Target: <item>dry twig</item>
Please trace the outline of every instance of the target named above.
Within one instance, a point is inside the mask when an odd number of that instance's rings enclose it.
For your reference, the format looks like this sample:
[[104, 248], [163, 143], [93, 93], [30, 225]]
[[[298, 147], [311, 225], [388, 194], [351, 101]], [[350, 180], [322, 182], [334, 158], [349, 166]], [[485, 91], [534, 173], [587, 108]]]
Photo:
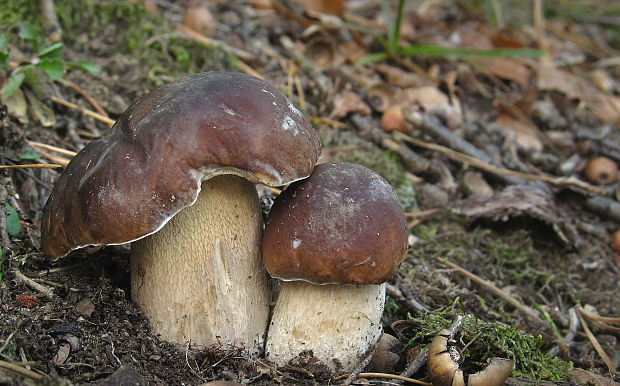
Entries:
[[456, 270], [460, 273], [466, 276], [475, 282], [490, 290], [492, 292], [506, 301], [510, 304], [530, 317], [538, 321], [542, 324], [546, 324], [540, 317], [537, 311], [521, 303], [493, 284], [476, 275], [453, 263], [439, 257], [437, 259], [441, 262]]
[[362, 371], [372, 360], [377, 348], [377, 343], [375, 342], [366, 352], [364, 357], [358, 364], [355, 368], [349, 375], [343, 385], [346, 386], [350, 386], [357, 379], [359, 375]]
[[[390, 379], [422, 385], [431, 386], [433, 385], [430, 383], [398, 375], [382, 373], [360, 373], [356, 378], [375, 378]], [[344, 374], [340, 376], [333, 379], [335, 380], [339, 380], [347, 378], [350, 374]]]
[[26, 276], [18, 270], [16, 269], [12, 272], [14, 272], [15, 277], [32, 289], [36, 291], [44, 296], [49, 299], [54, 299], [54, 289], [39, 283], [32, 279]]
[[37, 381], [43, 380], [46, 376], [44, 375], [25, 368], [16, 364], [0, 360], [0, 369], [5, 370], [11, 373], [31, 379]]
[[116, 121], [108, 117], [88, 109], [82, 108], [75, 104], [56, 97], [51, 97], [51, 100], [56, 103], [60, 104], [66, 107], [73, 109], [79, 109], [82, 113], [102, 122], [103, 122], [109, 126], [113, 126]]
[[449, 148], [417, 139], [403, 133], [397, 132], [393, 134], [399, 139], [417, 146], [441, 153], [451, 160], [467, 164], [487, 172], [519, 178], [532, 181], [541, 181], [549, 183], [556, 186], [571, 186], [582, 189], [595, 194], [602, 194], [601, 188], [587, 183], [574, 177], [556, 177], [545, 175], [538, 175], [511, 170], [494, 166], [475, 157], [455, 151]]
[[579, 304], [576, 308], [579, 319], [583, 329], [587, 336], [589, 340], [601, 358], [608, 368], [610, 372], [614, 372], [615, 368], [612, 361], [602, 347], [598, 341], [585, 322], [584, 317], [584, 311]]
[[61, 167], [64, 165], [54, 164], [22, 164], [20, 165], [0, 165], [0, 169], [8, 169], [27, 168], [56, 168]]

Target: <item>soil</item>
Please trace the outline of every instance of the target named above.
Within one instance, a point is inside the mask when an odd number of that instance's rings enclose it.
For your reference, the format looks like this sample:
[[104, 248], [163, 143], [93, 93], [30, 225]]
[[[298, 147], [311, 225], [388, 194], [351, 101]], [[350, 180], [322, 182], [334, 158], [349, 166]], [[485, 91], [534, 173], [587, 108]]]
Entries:
[[[597, 210], [587, 201], [599, 196], [613, 202], [614, 184], [599, 191], [568, 184], [514, 180], [499, 172], [481, 174], [495, 194], [479, 203], [470, 195], [479, 185], [465, 182], [475, 168], [439, 152], [405, 142], [397, 135], [380, 130], [381, 113], [369, 91], [375, 83], [396, 84], [419, 74], [440, 73], [432, 79], [415, 81], [459, 98], [461, 113], [456, 120], [452, 103], [440, 115], [453, 134], [478, 147], [497, 165], [538, 175], [555, 175], [571, 156], [577, 157], [576, 166], [567, 173], [583, 182], [586, 159], [603, 154], [619, 162], [620, 134], [618, 123], [580, 109], [579, 99], [565, 90], [537, 90], [532, 94], [533, 79], [527, 85], [481, 70], [468, 59], [431, 57], [395, 58], [361, 67], [350, 60], [332, 56], [333, 65], [321, 65], [322, 51], [315, 55], [307, 49], [315, 39], [332, 48], [345, 41], [368, 53], [382, 49], [368, 33], [347, 32], [341, 25], [332, 29], [297, 2], [208, 2], [217, 25], [211, 38], [224, 46], [202, 44], [176, 29], [191, 1], [154, 1], [157, 11], [147, 12], [143, 5], [127, 1], [55, 1], [64, 39], [64, 61], [89, 60], [101, 69], [94, 75], [71, 69], [61, 78], [78, 86], [81, 93], [63, 82], [44, 81], [36, 90], [29, 83], [22, 86], [53, 113], [52, 123], [46, 126], [32, 108], [20, 118], [0, 104], [0, 164], [31, 163], [19, 155], [33, 149], [28, 140], [78, 152], [91, 138], [109, 130], [105, 123], [52, 101], [53, 96], [92, 110], [84, 95], [91, 96], [112, 119], [117, 119], [131, 101], [183, 74], [203, 71], [248, 70], [244, 63], [282, 90], [312, 119], [324, 147], [322, 160], [356, 162], [375, 170], [395, 187], [410, 222], [409, 254], [391, 281], [383, 322], [385, 330], [399, 337], [398, 363], [390, 372], [399, 374], [440, 328], [421, 336], [401, 327], [422, 314], [443, 314], [449, 326], [455, 313], [471, 315], [484, 322], [501, 322], [513, 329], [540, 337], [540, 350], [551, 354], [542, 362], [555, 358], [570, 362], [562, 378], [544, 377], [537, 381], [559, 384], [612, 384], [619, 380], [620, 348], [618, 331], [588, 324], [614, 367], [610, 371], [583, 329], [571, 327], [571, 312], [577, 304], [600, 316], [620, 317], [620, 254], [612, 248], [612, 235], [619, 227], [611, 206]], [[307, 352], [288, 366], [279, 368], [261, 356], [251, 357], [240, 348], [223, 346], [201, 349], [164, 343], [150, 332], [149, 322], [130, 298], [129, 245], [81, 250], [52, 263], [40, 250], [40, 223], [43, 207], [61, 169], [3, 169], [0, 173], [0, 201], [16, 210], [20, 222], [19, 232], [8, 232], [14, 221], [7, 209], [0, 219], [2, 253], [0, 260], [0, 384], [200, 384], [216, 380], [258, 384], [336, 384], [335, 376]], [[420, 36], [450, 36], [450, 32], [486, 29], [484, 16], [462, 5], [438, 2], [431, 24], [417, 16], [410, 5], [404, 9], [417, 26], [402, 31], [405, 40], [415, 27]], [[525, 109], [540, 130], [541, 146], [537, 151], [523, 151], [511, 136], [489, 123], [510, 108], [536, 102], [547, 109]], [[41, 12], [27, 1], [9, 0], [16, 11], [1, 15], [13, 53], [24, 59], [36, 55], [31, 46], [17, 37], [19, 21], [41, 26]], [[565, 33], [579, 33], [616, 54], [619, 42], [608, 30], [579, 18]], [[348, 1], [347, 11], [384, 34], [386, 26], [379, 6], [372, 1]], [[548, 41], [584, 55], [581, 67], [572, 70], [578, 77], [607, 55], [572, 45], [570, 39], [555, 36]], [[489, 282], [533, 311], [535, 318], [449, 263], [445, 259]], [[440, 142], [421, 125], [408, 124], [408, 135], [430, 142]], [[536, 374], [512, 373], [511, 384], [535, 382]], [[613, 85], [609, 95], [620, 94], [618, 67], [608, 69]], [[264, 212], [268, 213], [274, 194], [266, 189], [262, 194]], [[533, 43], [512, 26], [513, 39]], [[411, 376], [428, 381], [425, 366]], [[58, 162], [39, 155], [36, 162]], [[480, 364], [488, 358], [471, 356]], [[459, 81], [449, 81], [450, 71]], [[553, 138], [568, 138], [568, 144]], [[423, 107], [418, 114], [430, 115]]]

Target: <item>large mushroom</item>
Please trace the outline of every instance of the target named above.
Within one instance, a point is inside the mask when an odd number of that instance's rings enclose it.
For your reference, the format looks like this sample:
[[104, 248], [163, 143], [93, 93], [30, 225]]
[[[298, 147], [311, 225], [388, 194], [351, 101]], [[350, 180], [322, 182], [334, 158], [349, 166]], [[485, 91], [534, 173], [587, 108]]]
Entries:
[[107, 135], [88, 144], [69, 164], [57, 181], [45, 207], [42, 222], [42, 248], [53, 260], [83, 246], [131, 243], [131, 284], [132, 298], [149, 318], [152, 328], [163, 340], [200, 346], [223, 343], [254, 349], [263, 342], [269, 315], [270, 290], [260, 254], [262, 227], [261, 211], [254, 182], [278, 187], [309, 175], [320, 153], [320, 143], [316, 133], [308, 121], [279, 90], [263, 81], [240, 73], [211, 72], [187, 76], [157, 89], [132, 104]]
[[284, 365], [303, 351], [311, 350], [314, 356], [335, 371], [350, 371], [365, 353], [380, 337], [382, 330], [381, 320], [385, 298], [385, 282], [389, 280], [406, 255], [408, 231], [402, 207], [392, 187], [376, 173], [362, 166], [348, 163], [329, 163], [317, 165], [310, 177], [292, 184], [275, 200], [266, 224], [262, 242], [263, 261], [269, 273], [282, 281], [269, 328], [265, 351], [267, 357], [279, 365]]

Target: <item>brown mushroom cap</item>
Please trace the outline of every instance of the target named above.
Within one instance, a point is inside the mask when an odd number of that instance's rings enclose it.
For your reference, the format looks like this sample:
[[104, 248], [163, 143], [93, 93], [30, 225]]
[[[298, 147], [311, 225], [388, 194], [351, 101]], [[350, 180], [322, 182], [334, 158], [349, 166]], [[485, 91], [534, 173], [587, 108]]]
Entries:
[[45, 207], [42, 222], [42, 250], [53, 259], [66, 255], [71, 250], [90, 245], [119, 244], [136, 240], [157, 231], [178, 212], [195, 201], [200, 191], [201, 181], [222, 174], [236, 174], [255, 182], [276, 186], [288, 183], [309, 175], [320, 153], [320, 143], [316, 133], [308, 121], [278, 89], [261, 80], [239, 73], [210, 72], [187, 76], [157, 89], [132, 104], [105, 136], [90, 143], [74, 157], [56, 183]]
[[317, 165], [310, 177], [292, 184], [276, 199], [268, 218], [262, 240], [262, 250], [265, 267], [272, 276], [284, 280], [302, 280], [317, 284], [341, 283], [346, 284], [379, 284], [389, 280], [406, 255], [408, 230], [402, 207], [392, 187], [376, 173], [362, 166], [348, 163], [329, 163]]

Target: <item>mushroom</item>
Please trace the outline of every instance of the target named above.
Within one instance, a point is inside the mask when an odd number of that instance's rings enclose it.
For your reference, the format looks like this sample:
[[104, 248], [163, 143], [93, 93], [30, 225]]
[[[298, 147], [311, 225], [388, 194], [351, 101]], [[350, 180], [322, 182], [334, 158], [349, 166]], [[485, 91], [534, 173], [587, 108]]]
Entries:
[[346, 163], [328, 163], [317, 165], [310, 177], [290, 185], [275, 201], [267, 220], [262, 241], [263, 260], [268, 272], [274, 277], [282, 280], [281, 287], [273, 312], [266, 343], [266, 357], [282, 367], [303, 351], [311, 350], [314, 356], [334, 371], [351, 371], [363, 355], [381, 337], [382, 327], [380, 320], [383, 312], [385, 297], [385, 282], [390, 279], [406, 255], [408, 230], [402, 207], [392, 187], [380, 176], [363, 166]]
[[309, 175], [320, 153], [320, 143], [317, 135], [308, 121], [279, 90], [263, 81], [240, 73], [211, 72], [187, 76], [155, 90], [132, 104], [107, 135], [88, 144], [72, 160], [57, 181], [45, 207], [41, 226], [43, 252], [54, 260], [84, 246], [131, 243], [131, 295], [149, 319], [154, 332], [167, 341], [205, 346], [217, 343], [230, 344], [253, 349], [263, 343], [268, 321], [270, 294], [269, 281], [260, 258], [260, 241], [262, 230], [262, 215], [254, 183], [281, 186]]
[[460, 316], [449, 329], [443, 329], [439, 331], [433, 340], [429, 348], [428, 355], [428, 362], [429, 376], [434, 386], [502, 386], [512, 371], [514, 364], [512, 360], [496, 357], [490, 358], [489, 363], [486, 368], [478, 372], [468, 376], [460, 369], [460, 365], [463, 359], [456, 346], [452, 345], [455, 343], [454, 337], [459, 331], [464, 318]]

